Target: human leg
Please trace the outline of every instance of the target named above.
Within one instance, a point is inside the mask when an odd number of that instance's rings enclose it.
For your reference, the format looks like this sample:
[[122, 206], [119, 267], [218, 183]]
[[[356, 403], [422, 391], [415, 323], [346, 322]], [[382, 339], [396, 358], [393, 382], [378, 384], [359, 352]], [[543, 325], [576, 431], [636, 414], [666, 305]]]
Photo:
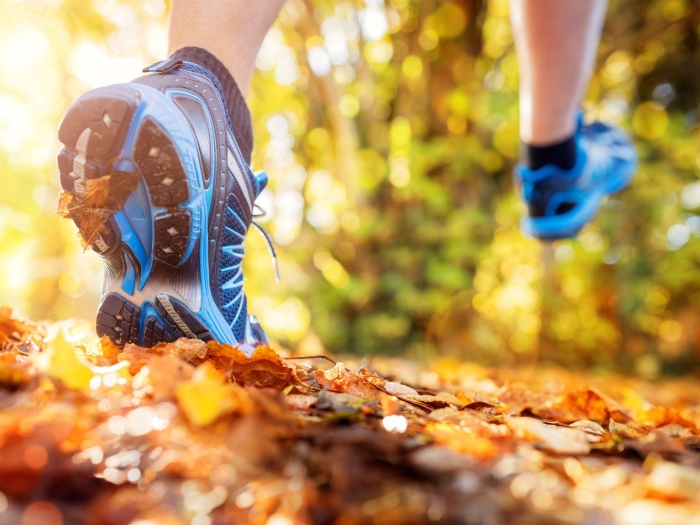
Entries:
[[636, 153], [627, 135], [620, 129], [598, 122], [586, 126], [577, 115], [591, 76], [607, 4], [607, 0], [512, 0], [512, 20], [520, 67], [520, 132], [522, 143], [521, 163], [517, 166], [515, 174], [528, 208], [528, 215], [520, 224], [526, 233], [542, 239], [554, 239], [573, 236], [594, 217], [604, 197], [627, 186], [636, 168]]
[[169, 50], [171, 54], [179, 49], [187, 47], [196, 47], [205, 49], [217, 57], [231, 73], [242, 93], [246, 95], [248, 90], [258, 52], [269, 29], [274, 22], [285, 0], [174, 0], [170, 15], [169, 38]]
[[589, 83], [594, 64], [608, 0], [512, 0], [512, 21], [520, 68], [520, 129], [522, 141], [526, 144], [545, 147], [573, 136], [576, 126], [576, 114]]

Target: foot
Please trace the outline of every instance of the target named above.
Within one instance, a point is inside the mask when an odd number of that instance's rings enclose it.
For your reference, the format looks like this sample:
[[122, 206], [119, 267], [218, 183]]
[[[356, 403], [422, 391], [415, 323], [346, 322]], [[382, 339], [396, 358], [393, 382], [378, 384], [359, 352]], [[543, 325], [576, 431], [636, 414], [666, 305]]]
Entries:
[[636, 151], [629, 137], [620, 129], [600, 122], [584, 125], [580, 118], [575, 137], [577, 147], [577, 161], [569, 171], [551, 163], [533, 171], [522, 165], [518, 165], [515, 170], [516, 183], [520, 186], [528, 208], [528, 216], [521, 221], [521, 228], [527, 235], [544, 240], [551, 240], [575, 236], [583, 226], [594, 218], [605, 196], [626, 188], [638, 167]]
[[267, 340], [256, 319], [248, 314], [242, 274], [243, 242], [252, 221], [254, 201], [267, 182], [266, 174], [254, 175], [241, 155], [216, 78], [205, 69], [193, 63], [168, 60], [146, 69], [151, 73], [132, 82], [96, 89], [80, 97], [68, 110], [59, 128], [59, 138], [64, 147], [57, 156], [63, 190], [61, 206], [63, 213], [74, 220], [86, 245], [104, 257], [105, 271], [103, 294], [97, 317], [97, 333], [121, 344], [132, 343], [148, 347], [184, 337], [255, 346]]

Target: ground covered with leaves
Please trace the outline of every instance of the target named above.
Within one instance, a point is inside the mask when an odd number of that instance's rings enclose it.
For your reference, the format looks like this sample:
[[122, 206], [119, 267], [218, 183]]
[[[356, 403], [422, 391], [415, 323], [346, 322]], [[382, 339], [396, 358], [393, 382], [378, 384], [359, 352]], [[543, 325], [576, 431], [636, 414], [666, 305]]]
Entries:
[[429, 365], [384, 359], [352, 364], [279, 354], [265, 346], [250, 354], [231, 346], [184, 339], [148, 350], [128, 344], [124, 349], [89, 335], [90, 329], [81, 323], [43, 324], [14, 319], [8, 309], [0, 309], [0, 525], [216, 525], [244, 523], [277, 525], [458, 523], [487, 525], [549, 523], [700, 524], [700, 382], [688, 379], [651, 385], [637, 380], [597, 376], [582, 377], [554, 369], [488, 370], [475, 365], [443, 360]]

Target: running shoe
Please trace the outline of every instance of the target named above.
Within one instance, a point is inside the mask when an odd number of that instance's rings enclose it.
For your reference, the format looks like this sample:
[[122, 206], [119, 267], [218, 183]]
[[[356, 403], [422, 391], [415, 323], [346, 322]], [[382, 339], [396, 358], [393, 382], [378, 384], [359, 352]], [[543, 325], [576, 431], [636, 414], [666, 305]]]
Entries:
[[518, 165], [515, 170], [516, 185], [520, 187], [528, 209], [528, 216], [521, 221], [521, 228], [527, 235], [544, 240], [553, 240], [575, 236], [583, 227], [594, 218], [604, 198], [628, 186], [637, 168], [637, 156], [635, 148], [629, 136], [622, 129], [599, 122], [586, 125], [580, 115], [575, 138], [577, 149], [576, 164], [569, 170], [550, 164], [532, 171], [523, 165]]
[[96, 322], [97, 335], [107, 336], [119, 344], [132, 343], [147, 347], [185, 337], [253, 347], [268, 341], [256, 318], [248, 315], [242, 268], [245, 236], [253, 220], [254, 201], [268, 182], [266, 173], [254, 174], [240, 152], [217, 77], [197, 64], [170, 59], [144, 69], [147, 75], [128, 83], [99, 88], [86, 93], [70, 106], [59, 128], [58, 137], [64, 146], [57, 157], [63, 191], [59, 211], [74, 221], [85, 244], [104, 259], [105, 273], [103, 291]]

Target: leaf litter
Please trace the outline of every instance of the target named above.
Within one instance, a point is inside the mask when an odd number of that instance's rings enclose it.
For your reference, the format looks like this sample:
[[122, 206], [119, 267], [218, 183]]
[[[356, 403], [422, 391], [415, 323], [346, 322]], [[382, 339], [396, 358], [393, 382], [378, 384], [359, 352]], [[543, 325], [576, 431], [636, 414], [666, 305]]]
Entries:
[[565, 371], [485, 369], [472, 364], [440, 359], [428, 365], [394, 359], [373, 359], [370, 366], [286, 356], [263, 345], [250, 354], [232, 346], [186, 339], [148, 349], [129, 344], [123, 348], [90, 335], [84, 325], [35, 323], [15, 318], [8, 308], [0, 308], [0, 524], [60, 525], [219, 525], [237, 523], [280, 525], [305, 524], [408, 524], [419, 523], [514, 524], [553, 523], [639, 524], [700, 523], [700, 382], [688, 378], [653, 385], [634, 379], [577, 375]]

